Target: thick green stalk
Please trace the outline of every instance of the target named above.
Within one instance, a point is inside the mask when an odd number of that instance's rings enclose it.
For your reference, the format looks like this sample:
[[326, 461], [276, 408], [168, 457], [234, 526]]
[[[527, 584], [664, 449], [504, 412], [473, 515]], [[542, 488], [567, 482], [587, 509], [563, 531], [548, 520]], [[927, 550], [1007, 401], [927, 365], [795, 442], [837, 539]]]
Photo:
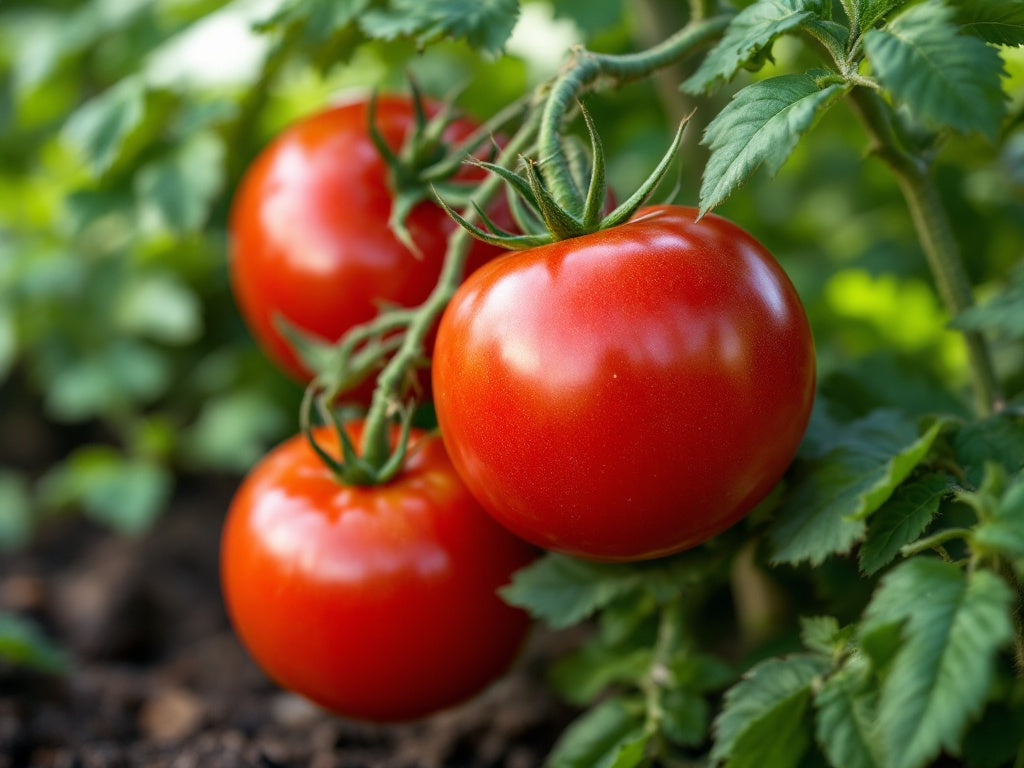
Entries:
[[[443, 266], [438, 282], [425, 302], [416, 309], [414, 318], [407, 328], [402, 345], [380, 373], [366, 420], [362, 459], [372, 467], [383, 467], [391, 454], [390, 435], [390, 417], [395, 406], [397, 394], [401, 392], [407, 372], [411, 371], [422, 356], [426, 338], [436, 319], [447, 305], [462, 279], [466, 255], [472, 240], [470, 233], [459, 227], [449, 240]], [[540, 111], [534, 109], [529, 120], [513, 135], [496, 160], [496, 164], [508, 167], [533, 143], [537, 133]], [[482, 210], [501, 186], [502, 180], [498, 175], [492, 175], [479, 185], [470, 199]], [[467, 216], [471, 221], [473, 217], [470, 212]]]
[[[495, 164], [510, 168], [520, 153], [528, 148], [539, 132], [540, 149], [546, 165], [553, 169], [553, 177], [547, 180], [557, 201], [572, 200], [576, 194], [560, 138], [560, 132], [567, 109], [585, 87], [600, 77], [607, 77], [621, 83], [643, 77], [688, 55], [701, 45], [718, 37], [726, 28], [731, 17], [725, 15], [693, 22], [661, 43], [645, 51], [624, 55], [606, 55], [580, 50], [571, 64], [548, 90], [542, 85], [537, 94], [548, 94], [544, 110], [533, 109], [528, 120], [503, 149]], [[383, 467], [390, 457], [390, 419], [396, 408], [402, 405], [395, 400], [403, 388], [404, 379], [422, 357], [425, 340], [436, 319], [448, 303], [462, 279], [465, 258], [470, 242], [470, 234], [460, 227], [449, 241], [444, 264], [438, 283], [428, 298], [415, 312], [415, 317], [406, 331], [402, 345], [380, 373], [367, 417], [362, 449], [363, 462], [372, 467]], [[482, 210], [500, 187], [501, 178], [493, 174], [477, 188], [470, 201]], [[466, 210], [474, 212], [471, 204]]]
[[622, 55], [600, 54], [580, 49], [565, 72], [555, 81], [545, 105], [540, 131], [539, 143], [545, 179], [555, 200], [564, 208], [573, 211], [581, 207], [561, 141], [561, 131], [565, 116], [582, 91], [600, 77], [609, 77], [620, 83], [642, 78], [689, 55], [701, 45], [717, 38], [722, 34], [732, 17], [728, 15], [721, 15], [691, 23], [662, 42], [645, 51]]
[[[903, 149], [894, 131], [888, 108], [876, 93], [866, 88], [858, 87], [851, 91], [852, 104], [871, 137], [874, 152], [885, 161], [896, 176], [911, 214], [920, 244], [924, 252], [939, 294], [951, 316], [955, 317], [974, 304], [972, 290], [964, 267], [962, 254], [956, 241], [949, 218], [931, 176], [928, 163], [922, 158]], [[980, 333], [969, 331], [964, 333], [978, 409], [983, 414], [1000, 410], [1004, 404], [986, 340]]]

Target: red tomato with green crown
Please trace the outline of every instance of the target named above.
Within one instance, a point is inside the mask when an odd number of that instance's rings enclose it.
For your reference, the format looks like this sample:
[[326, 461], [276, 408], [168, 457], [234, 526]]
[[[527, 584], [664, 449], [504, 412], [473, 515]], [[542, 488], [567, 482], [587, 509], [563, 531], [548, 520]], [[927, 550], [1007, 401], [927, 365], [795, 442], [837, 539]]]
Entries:
[[442, 435], [457, 471], [486, 510], [513, 533], [548, 549], [593, 560], [626, 561], [659, 557], [696, 546], [740, 520], [779, 481], [795, 454], [809, 419], [815, 383], [814, 347], [808, 321], [795, 289], [774, 258], [751, 236], [727, 220], [677, 205], [645, 208], [624, 225], [512, 254], [482, 267], [461, 286], [442, 317], [433, 359], [433, 392]]
[[[414, 206], [405, 223], [420, 253], [414, 255], [388, 227], [394, 193], [389, 186], [389, 167], [370, 137], [368, 100], [360, 99], [307, 117], [288, 128], [259, 155], [247, 171], [233, 200], [230, 219], [230, 273], [233, 290], [243, 318], [266, 353], [294, 378], [308, 382], [309, 375], [274, 322], [277, 315], [299, 329], [333, 343], [353, 326], [372, 319], [383, 305], [415, 306], [425, 300], [437, 282], [453, 222], [432, 200]], [[415, 126], [414, 102], [400, 95], [377, 98], [375, 125], [388, 146], [396, 153]], [[467, 258], [467, 272], [501, 252], [497, 247], [475, 242]], [[450, 123], [443, 137], [453, 143], [468, 136], [477, 126], [464, 118]], [[454, 178], [465, 180], [482, 179], [483, 171], [466, 165]], [[362, 387], [355, 399], [368, 400], [373, 387]], [[494, 213], [500, 222], [510, 223], [507, 210]], [[438, 108], [427, 104], [428, 113]]]
[[[385, 722], [415, 719], [464, 701], [498, 678], [514, 660], [528, 630], [528, 615], [504, 603], [495, 591], [510, 581], [512, 573], [535, 558], [535, 550], [496, 524], [480, 507], [453, 470], [440, 438], [414, 430], [405, 467], [392, 481], [372, 488], [339, 484], [301, 435], [272, 450], [249, 474], [233, 499], [223, 532], [221, 555], [222, 586], [229, 616], [242, 642], [266, 673], [278, 683], [335, 712], [356, 719]], [[337, 452], [337, 436], [323, 427], [315, 433], [321, 446]], [[355, 444], [361, 439], [362, 423], [355, 423], [348, 431]]]

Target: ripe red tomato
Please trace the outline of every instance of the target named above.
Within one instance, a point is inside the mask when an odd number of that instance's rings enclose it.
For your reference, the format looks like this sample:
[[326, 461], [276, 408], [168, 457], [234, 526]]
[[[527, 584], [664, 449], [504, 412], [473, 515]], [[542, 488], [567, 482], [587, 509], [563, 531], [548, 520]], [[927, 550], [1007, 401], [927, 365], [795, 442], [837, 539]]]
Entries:
[[[514, 659], [528, 628], [527, 614], [504, 603], [495, 592], [536, 555], [532, 547], [509, 534], [483, 512], [453, 470], [441, 440], [415, 431], [406, 467], [394, 481], [377, 487], [351, 487], [335, 481], [301, 435], [284, 443], [263, 459], [244, 481], [233, 500], [223, 532], [221, 555], [222, 586], [229, 615], [244, 645], [269, 676], [281, 684], [342, 715], [372, 721], [393, 721], [417, 718], [467, 699], [497, 678]], [[327, 448], [337, 448], [337, 437], [323, 429], [317, 435]], [[357, 445], [363, 425], [349, 429]]]
[[[263, 151], [248, 170], [233, 200], [230, 222], [230, 270], [232, 286], [243, 317], [267, 354], [300, 382], [311, 378], [273, 323], [278, 314], [301, 329], [333, 342], [354, 326], [374, 318], [382, 303], [414, 306], [425, 300], [437, 281], [453, 222], [434, 202], [422, 202], [414, 208], [405, 223], [422, 256], [418, 258], [398, 240], [387, 226], [392, 204], [387, 166], [369, 137], [368, 101], [359, 100], [315, 114], [292, 125]], [[413, 103], [406, 97], [379, 97], [375, 124], [388, 145], [396, 152], [415, 124]], [[467, 261], [467, 272], [502, 251], [492, 246], [475, 242]], [[458, 141], [476, 128], [469, 120], [457, 120], [448, 127], [445, 140]], [[482, 178], [480, 169], [466, 167], [456, 178]], [[356, 399], [368, 399], [373, 387], [363, 387]], [[506, 224], [510, 222], [507, 212], [495, 214]]]
[[497, 520], [518, 535], [545, 548], [595, 560], [635, 560], [661, 556], [695, 546], [737, 522], [773, 487], [793, 458], [810, 416], [815, 378], [813, 343], [806, 316], [795, 290], [772, 256], [745, 231], [712, 214], [696, 222], [694, 209], [662, 206], [644, 209], [623, 226], [510, 255], [482, 267], [460, 287], [441, 320], [434, 354], [433, 387], [438, 419], [453, 464], [474, 495]]

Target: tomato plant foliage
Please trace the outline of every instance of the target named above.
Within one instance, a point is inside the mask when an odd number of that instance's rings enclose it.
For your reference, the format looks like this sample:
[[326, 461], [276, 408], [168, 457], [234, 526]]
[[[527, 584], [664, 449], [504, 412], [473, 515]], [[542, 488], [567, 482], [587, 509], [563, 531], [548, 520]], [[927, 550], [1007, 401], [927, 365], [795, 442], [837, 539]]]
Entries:
[[[1024, 3], [1019, 0], [761, 0], [729, 2], [278, 0], [258, 9], [238, 2], [9, 0], [0, 6], [0, 427], [11, 435], [26, 413], [40, 415], [89, 439], [44, 469], [0, 447], [0, 547], [24, 546], [40, 514], [73, 508], [128, 533], [143, 530], [168, 502], [179, 471], [246, 470], [287, 432], [301, 394], [253, 346], [229, 297], [229, 212], [246, 170], [277, 137], [354, 85], [397, 91], [408, 68], [435, 97], [468, 82], [460, 102], [514, 149], [479, 152], [509, 173], [519, 168], [533, 203], [513, 203], [527, 223], [549, 218], [567, 233], [600, 216], [588, 182], [608, 179], [626, 201], [661, 154], [676, 120], [696, 107], [675, 202], [694, 206], [710, 228], [717, 209], [772, 251], [804, 305], [817, 352], [815, 407], [801, 441], [810, 387], [806, 353], [784, 352], [731, 406], [721, 377], [681, 395], [682, 382], [568, 390], [565, 373], [545, 358], [535, 379], [518, 378], [509, 349], [472, 368], [468, 337], [441, 349], [435, 369], [443, 432], [467, 484], [501, 519], [515, 531], [556, 550], [522, 569], [529, 551], [480, 514], [458, 527], [459, 561], [483, 578], [450, 578], [427, 598], [424, 584], [378, 582], [397, 602], [369, 603], [367, 583], [304, 581], [268, 622], [259, 610], [302, 533], [290, 524], [271, 541], [237, 522], [258, 508], [252, 479], [232, 516], [224, 562], [229, 605], [246, 639], [274, 677], [347, 714], [378, 719], [412, 717], [464, 698], [501, 672], [526, 625], [518, 606], [553, 628], [584, 624], [579, 646], [552, 666], [551, 682], [581, 713], [552, 748], [551, 766], [724, 765], [919, 768], [952, 760], [974, 768], [1022, 764], [1024, 521], [1024, 128]], [[368, 328], [357, 351], [383, 372], [366, 421], [388, 426], [364, 445], [319, 444], [360, 471], [388, 465], [393, 414], [411, 419], [403, 375], [425, 365], [431, 329], [464, 270], [448, 269], [444, 291], [375, 298], [423, 306]], [[542, 307], [537, 287], [508, 301], [522, 316], [490, 333], [537, 334], [581, 361], [588, 331], [607, 327], [631, 290], [633, 320], [655, 293], [618, 278], [588, 299]], [[339, 495], [398, 502], [405, 482], [441, 454], [441, 441], [413, 432], [413, 449], [377, 487], [330, 481], [308, 444], [289, 443], [253, 472], [280, 461], [318, 478], [287, 491], [312, 527]], [[423, 503], [395, 519], [426, 536], [477, 505], [445, 462]], [[65, 660], [24, 616], [0, 616], [0, 657], [58, 672]], [[527, 268], [531, 253], [505, 255], [462, 285], [465, 296]], [[600, 161], [581, 150], [571, 113], [580, 96], [605, 142]], [[465, 218], [489, 211], [497, 185], [474, 168], [472, 200], [447, 198]], [[394, 611], [411, 611], [429, 641], [414, 655], [394, 624]], [[662, 505], [649, 520], [632, 511], [629, 492], [640, 476]], [[357, 614], [315, 628], [287, 612], [316, 603], [324, 616], [346, 606]], [[561, 256], [629, 229], [623, 226], [541, 247]], [[722, 499], [730, 497], [715, 525], [689, 540], [695, 499], [705, 514]], [[254, 47], [249, 68], [230, 73], [223, 52], [243, 39]], [[724, 270], [683, 286], [712, 285], [709, 302], [736, 296]], [[438, 216], [448, 263], [469, 244]], [[182, 68], [197, 50], [220, 54], [202, 79]], [[634, 427], [654, 413], [664, 441], [646, 443]], [[571, 472], [572, 456], [605, 456], [601, 471]], [[223, 44], [202, 36], [234, 19], [240, 37]], [[663, 555], [637, 563], [592, 562], [576, 556]], [[386, 270], [440, 270], [441, 254]], [[603, 349], [602, 365], [629, 369], [627, 352]], [[556, 41], [573, 52], [557, 66], [541, 54]], [[423, 606], [447, 604], [448, 620], [438, 624]], [[346, 196], [332, 192], [324, 210], [346, 209]], [[597, 509], [606, 525], [581, 524], [583, 511]], [[673, 353], [697, 337], [677, 329]], [[278, 643], [303, 644], [304, 653], [280, 653]], [[238, 552], [263, 552], [259, 568]]]

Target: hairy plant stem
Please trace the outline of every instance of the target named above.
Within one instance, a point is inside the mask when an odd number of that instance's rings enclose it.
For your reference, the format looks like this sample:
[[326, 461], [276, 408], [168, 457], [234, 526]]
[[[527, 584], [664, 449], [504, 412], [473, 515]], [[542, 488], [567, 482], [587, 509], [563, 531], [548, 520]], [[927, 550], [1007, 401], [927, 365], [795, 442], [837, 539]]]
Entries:
[[[470, 232], [458, 227], [449, 240], [443, 265], [437, 284], [426, 301], [415, 310], [412, 320], [406, 329], [402, 345], [380, 373], [367, 416], [362, 449], [364, 462], [373, 467], [382, 467], [388, 460], [391, 452], [389, 423], [392, 413], [400, 404], [395, 400], [408, 373], [423, 356], [424, 342], [436, 319], [448, 303], [462, 279], [467, 252], [472, 241]], [[539, 110], [534, 110], [528, 120], [519, 128], [500, 153], [494, 163], [509, 168], [516, 160], [535, 140], [539, 121]], [[494, 174], [482, 182], [471, 197], [471, 204], [467, 210], [467, 218], [472, 221], [476, 214], [473, 204], [483, 209], [501, 186], [502, 179]]]
[[561, 130], [567, 112], [585, 88], [604, 76], [620, 84], [644, 77], [689, 55], [702, 45], [718, 38], [731, 20], [731, 15], [721, 15], [692, 22], [665, 40], [645, 51], [632, 54], [616, 55], [595, 53], [582, 48], [576, 50], [568, 67], [554, 82], [543, 112], [539, 142], [544, 177], [555, 200], [566, 210], [575, 210], [580, 207], [568, 160], [562, 147]]
[[[582, 49], [577, 50], [568, 66], [553, 83], [542, 84], [535, 93], [535, 99], [546, 98], [544, 109], [533, 108], [527, 120], [505, 146], [495, 163], [507, 168], [538, 138], [545, 165], [555, 176], [552, 189], [555, 199], [562, 203], [558, 195], [575, 195], [569, 165], [560, 141], [560, 131], [567, 109], [583, 89], [602, 76], [620, 83], [640, 78], [682, 59], [703, 44], [715, 39], [724, 31], [732, 16], [723, 15], [693, 22], [666, 40], [645, 51], [623, 55], [596, 54]], [[362, 464], [372, 467], [384, 467], [391, 457], [390, 422], [394, 412], [405, 407], [398, 399], [407, 375], [423, 357], [424, 342], [436, 319], [447, 305], [461, 281], [471, 235], [460, 227], [450, 238], [439, 281], [426, 301], [416, 309], [404, 336], [402, 345], [379, 374], [365, 425], [362, 449]], [[476, 208], [484, 209], [503, 181], [495, 175], [481, 183], [472, 196], [464, 216], [471, 222], [477, 217]]]
[[[912, 217], [919, 241], [924, 252], [938, 292], [951, 316], [955, 317], [974, 304], [971, 286], [965, 270], [962, 255], [953, 233], [951, 224], [931, 175], [929, 163], [922, 157], [904, 149], [896, 135], [889, 110], [878, 94], [864, 87], [855, 87], [851, 92], [851, 104], [867, 130], [872, 142], [872, 150], [885, 161], [896, 177]], [[1004, 404], [986, 340], [979, 332], [967, 331], [964, 335], [978, 410], [983, 415], [1003, 409]]]

